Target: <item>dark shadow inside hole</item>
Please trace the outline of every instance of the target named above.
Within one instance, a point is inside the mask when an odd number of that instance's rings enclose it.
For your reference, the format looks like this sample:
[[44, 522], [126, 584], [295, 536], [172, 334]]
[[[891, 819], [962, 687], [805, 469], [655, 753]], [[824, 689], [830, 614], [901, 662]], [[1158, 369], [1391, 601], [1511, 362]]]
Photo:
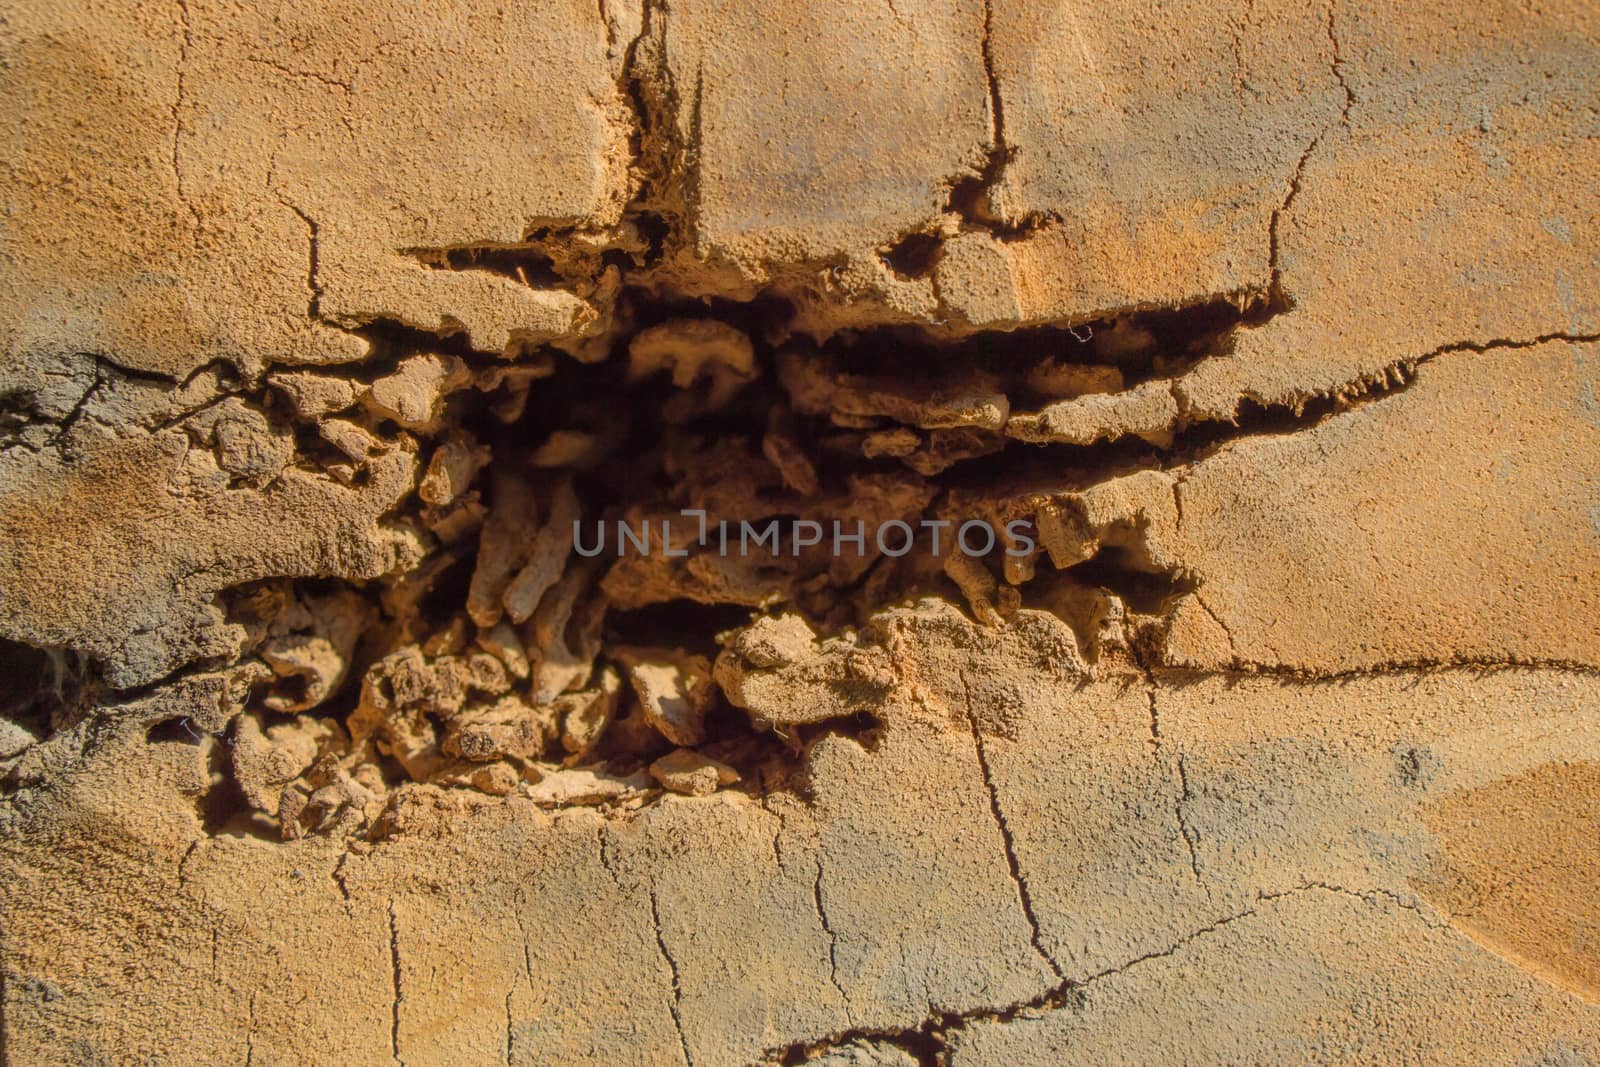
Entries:
[[999, 169], [992, 160], [983, 173], [962, 178], [952, 184], [946, 204], [946, 210], [957, 214], [973, 225], [993, 226], [999, 222], [988, 209], [987, 193]]
[[1033, 402], [1021, 373], [1041, 362], [1116, 366], [1124, 375], [1124, 389], [1155, 378], [1177, 375], [1204, 358], [1227, 352], [1238, 327], [1257, 323], [1270, 313], [1264, 299], [1241, 305], [1222, 298], [1178, 308], [1156, 308], [1069, 324], [1025, 326], [1012, 330], [987, 330], [956, 339], [937, 337], [916, 326], [896, 325], [839, 331], [817, 350], [846, 373], [915, 381], [947, 367], [958, 374], [980, 369], [1001, 376], [1014, 401]]
[[617, 332], [614, 352], [624, 352], [633, 334], [674, 319], [714, 319], [732, 326], [749, 336], [759, 355], [778, 339], [787, 335], [795, 314], [794, 304], [786, 298], [768, 294], [759, 295], [749, 301], [710, 296], [692, 297], [631, 288], [623, 291], [618, 298], [617, 315], [622, 326]]
[[392, 790], [412, 780], [400, 761], [391, 754], [374, 746], [374, 751], [379, 774], [386, 788]]
[[476, 562], [475, 554], [467, 554], [452, 563], [435, 579], [419, 604], [419, 615], [424, 618], [447, 620], [456, 612], [464, 607]]
[[[273, 695], [290, 705], [300, 704], [306, 700], [310, 682], [310, 677], [296, 673], [288, 673], [274, 678], [268, 682], [267, 687]], [[348, 675], [343, 681], [349, 682]], [[336, 694], [328, 694], [330, 699]]]
[[0, 394], [0, 433], [17, 432], [42, 417], [34, 393], [18, 390], [12, 390]]
[[688, 600], [673, 600], [629, 611], [614, 611], [608, 614], [606, 626], [607, 646], [624, 645], [682, 647], [714, 657], [717, 651], [715, 634], [746, 625], [751, 621], [755, 609], [729, 604], [710, 605]]
[[565, 281], [555, 267], [553, 258], [535, 247], [526, 245], [469, 246], [437, 250], [417, 250], [412, 253], [424, 266], [433, 269], [460, 271], [469, 270], [484, 271], [537, 288], [545, 289], [559, 286]]
[[889, 248], [883, 256], [884, 261], [895, 274], [908, 279], [924, 278], [930, 275], [937, 265], [942, 249], [942, 241], [934, 235], [914, 233], [906, 236]]
[[68, 690], [75, 689], [75, 679], [66, 676], [66, 656], [22, 642], [0, 639], [0, 715], [41, 738], [49, 734], [70, 695]]
[[882, 740], [884, 724], [880, 717], [868, 711], [861, 711], [851, 714], [797, 727], [795, 733], [802, 748], [808, 748], [825, 737], [837, 735], [853, 739], [869, 752], [875, 752]]
[[327, 468], [350, 463], [349, 457], [326, 440], [316, 423], [296, 425], [293, 430], [293, 438], [298, 462], [318, 468]]
[[176, 716], [156, 723], [149, 727], [146, 733], [146, 741], [153, 743], [179, 743], [194, 746], [200, 745], [206, 736], [192, 721], [189, 716]]
[[1160, 614], [1168, 608], [1175, 599], [1195, 589], [1196, 583], [1165, 572], [1153, 571], [1140, 563], [1128, 549], [1118, 546], [1106, 546], [1091, 559], [1067, 569], [1065, 574], [1091, 588], [1102, 588], [1122, 599], [1129, 609], [1140, 614]]
[[[522, 407], [509, 403], [522, 383], [512, 380], [491, 394], [464, 390], [452, 398], [445, 421], [491, 446], [494, 458], [472, 487], [492, 509], [497, 489], [526, 477], [545, 516], [552, 487], [564, 475], [560, 460], [529, 458], [559, 430], [584, 431], [601, 440], [610, 429], [606, 455], [570, 465], [585, 521], [611, 520], [623, 515], [661, 517], [735, 486], [741, 496], [722, 510], [787, 521], [797, 506], [770, 455], [799, 450], [814, 466], [820, 498], [851, 489], [851, 477], [900, 470], [892, 454], [862, 450], [856, 436], [893, 425], [898, 414], [851, 421], [793, 412], [775, 369], [775, 356], [806, 350], [804, 356], [917, 400], [927, 387], [970, 383], [973, 370], [986, 371], [994, 389], [1023, 404], [1079, 395], [1044, 374], [1068, 363], [1088, 368], [1080, 377], [1104, 389], [1130, 387], [1221, 350], [1230, 332], [1257, 312], [1222, 299], [1184, 309], [1128, 312], [1074, 325], [1030, 326], [953, 338], [926, 327], [886, 326], [838, 332], [819, 346], [788, 335], [796, 310], [787, 300], [767, 297], [749, 301], [688, 297], [655, 288], [630, 287], [618, 295], [614, 329], [598, 345], [610, 358], [589, 364], [548, 349], [532, 354], [555, 371], [535, 382]], [[643, 330], [679, 318], [725, 322], [749, 337], [759, 374], [719, 410], [665, 410], [678, 391], [665, 370], [640, 381], [628, 381], [628, 344]], [[926, 477], [931, 489], [1000, 492], [1035, 481], [1055, 492], [1157, 464], [1163, 450], [1132, 437], [1079, 449], [1006, 443], [995, 433], [996, 451], [972, 455]], [[597, 667], [618, 666], [618, 646], [663, 646], [716, 657], [716, 634], [747, 625], [755, 611], [746, 606], [679, 599], [632, 610], [609, 610]], [[880, 742], [884, 724], [870, 712], [769, 732], [719, 697], [707, 716], [706, 753], [741, 767], [782, 765], [830, 733], [850, 737], [871, 750]], [[470, 533], [440, 549], [453, 560], [430, 584], [413, 621], [401, 596], [356, 660], [342, 698], [321, 711], [347, 717], [366, 665], [398, 642], [420, 642], [461, 614], [476, 563], [478, 536]], [[928, 591], [960, 604], [964, 596], [940, 570], [892, 568], [883, 582], [833, 577], [802, 590], [784, 609], [799, 611], [822, 633], [864, 619], [871, 611]], [[1140, 614], [1154, 614], [1190, 586], [1172, 575], [1154, 572], [1136, 548], [1111, 547], [1060, 577], [1072, 587], [1060, 601], [1080, 613], [1107, 612], [1102, 586]], [[620, 705], [626, 730], [614, 724], [583, 760], [633, 770], [674, 747], [643, 718], [627, 680]], [[231, 775], [224, 774], [201, 802], [208, 829], [254, 833]], [[941, 245], [929, 235], [910, 235], [884, 253], [892, 269], [914, 276], [935, 270]], [[414, 331], [386, 327], [378, 332], [391, 359], [419, 340]], [[478, 251], [472, 266], [503, 271], [514, 262], [509, 253]], [[392, 789], [410, 779], [398, 761], [383, 755], [379, 772]], [[169, 721], [152, 729], [152, 740], [190, 741], [180, 724]], [[966, 442], [916, 432], [954, 455]], [[643, 590], [636, 599], [668, 595], [687, 586]], [[763, 439], [769, 432], [781, 443], [763, 460]], [[980, 197], [984, 190], [977, 184], [956, 190], [959, 197]], [[399, 435], [394, 423], [377, 419], [379, 435]], [[229, 751], [224, 742], [214, 754], [224, 772]], [[771, 575], [774, 592], [787, 587], [783, 571]], [[546, 756], [556, 762], [564, 753], [553, 745]], [[460, 351], [429, 341], [426, 350]], [[569, 626], [581, 629], [581, 606]]]
[[247, 799], [233, 772], [232, 755], [237, 728], [236, 720], [223, 735], [214, 736], [207, 760], [210, 782], [208, 788], [197, 798], [196, 807], [204, 831], [209, 837], [226, 833], [263, 837], [276, 840], [279, 836], [277, 828], [265, 816], [259, 815]]

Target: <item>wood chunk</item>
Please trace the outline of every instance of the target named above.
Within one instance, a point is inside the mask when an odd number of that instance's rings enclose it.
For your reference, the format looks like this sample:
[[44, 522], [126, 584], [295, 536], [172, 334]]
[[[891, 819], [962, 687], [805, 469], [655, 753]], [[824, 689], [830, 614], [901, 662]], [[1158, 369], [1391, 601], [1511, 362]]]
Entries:
[[269, 383], [286, 395], [296, 414], [302, 419], [314, 420], [348, 409], [356, 403], [359, 391], [357, 383], [348, 378], [309, 371], [275, 373], [269, 376]]
[[562, 745], [569, 755], [566, 762], [570, 764], [579, 762], [592, 750], [615, 718], [621, 691], [621, 681], [617, 672], [609, 667], [601, 672], [598, 688], [559, 696], [554, 703], [561, 716], [562, 728], [561, 735]]
[[391, 419], [403, 428], [428, 433], [436, 431], [443, 415], [445, 398], [471, 381], [471, 374], [465, 363], [457, 357], [428, 353], [404, 359], [396, 370], [373, 383], [363, 400], [368, 409], [381, 418]]
[[480, 627], [491, 627], [501, 618], [503, 597], [514, 575], [526, 561], [537, 533], [536, 506], [531, 485], [514, 470], [496, 471], [494, 481], [494, 503], [480, 537], [478, 554], [468, 593], [467, 612]]
[[541, 758], [547, 745], [556, 735], [559, 723], [557, 709], [550, 705], [532, 705], [516, 695], [506, 695], [491, 706], [471, 709], [449, 719], [441, 748], [448, 754], [480, 763], [508, 756], [529, 760]]
[[750, 339], [735, 327], [715, 320], [673, 319], [641, 331], [629, 343], [628, 381], [632, 384], [662, 370], [670, 371], [674, 387], [686, 391], [700, 379], [709, 380], [703, 399], [691, 400], [681, 394], [670, 399], [665, 409], [669, 421], [680, 421], [692, 415], [720, 409], [755, 376], [755, 357]]
[[705, 741], [705, 716], [714, 702], [716, 693], [711, 678], [711, 663], [706, 657], [674, 649], [619, 649], [616, 656], [626, 669], [645, 716], [662, 735], [677, 746], [692, 746]]
[[245, 713], [238, 718], [230, 754], [234, 776], [248, 803], [268, 815], [277, 816], [284, 786], [299, 777], [332, 744], [342, 735], [342, 731], [325, 720], [304, 717], [264, 727], [261, 717], [254, 713]]
[[585, 767], [564, 769], [546, 775], [538, 782], [526, 788], [526, 793], [535, 803], [548, 807], [575, 805], [593, 805], [624, 800], [641, 796], [653, 786], [654, 782], [647, 772], [641, 771], [628, 776], [618, 776], [596, 768]]
[[502, 600], [507, 615], [512, 622], [520, 624], [532, 615], [545, 594], [559, 579], [572, 549], [574, 523], [579, 517], [579, 503], [569, 481], [563, 481], [554, 488], [546, 520], [534, 538], [527, 561], [505, 589]]
[[1027, 388], [1040, 397], [1052, 400], [1064, 400], [1092, 394], [1116, 393], [1124, 387], [1124, 375], [1118, 367], [1102, 364], [1087, 364], [1046, 361], [1030, 369], [1024, 379]]
[[994, 375], [970, 368], [959, 368], [939, 376], [918, 377], [910, 380], [897, 376], [870, 376], [843, 372], [830, 357], [792, 347], [778, 355], [778, 373], [796, 412], [830, 417], [837, 425], [871, 429], [870, 419], [881, 418], [924, 429], [972, 428], [999, 431], [1005, 427], [1011, 404]]
[[427, 503], [441, 507], [450, 504], [465, 492], [491, 457], [490, 449], [465, 432], [450, 434], [433, 453], [425, 473], [418, 486], [418, 495]]
[[[541, 601], [530, 624], [535, 662], [533, 696], [536, 701], [549, 702], [563, 692], [587, 682], [600, 647], [600, 630], [608, 604], [606, 598], [590, 588], [596, 565], [586, 560], [574, 563]], [[578, 603], [585, 593], [592, 594], [586, 602]]]
[[715, 679], [730, 702], [766, 723], [784, 725], [819, 722], [879, 707], [893, 679], [892, 663], [883, 648], [861, 647], [853, 633], [821, 640], [801, 617], [793, 613], [774, 617], [763, 617], [735, 635], [715, 662]]
[[668, 790], [688, 796], [706, 796], [723, 786], [734, 784], [740, 780], [738, 772], [726, 764], [694, 750], [679, 748], [653, 762], [648, 769], [653, 778]]
[[512, 678], [519, 680], [528, 679], [530, 672], [530, 663], [521, 638], [516, 630], [508, 623], [501, 621], [477, 636], [477, 644], [502, 662]]

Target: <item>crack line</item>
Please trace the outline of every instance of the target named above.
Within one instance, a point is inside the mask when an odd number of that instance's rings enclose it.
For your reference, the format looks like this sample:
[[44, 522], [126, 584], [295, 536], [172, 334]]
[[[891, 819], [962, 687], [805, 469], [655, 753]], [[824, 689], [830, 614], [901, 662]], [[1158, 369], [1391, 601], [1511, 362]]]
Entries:
[[661, 923], [656, 888], [652, 886], [649, 892], [650, 911], [655, 931], [656, 943], [660, 954], [670, 969], [673, 998], [670, 1009], [685, 1063], [691, 1067], [693, 1062], [681, 1018], [682, 993], [680, 972], [677, 963], [667, 947]]
[[1374, 907], [1380, 897], [1398, 907], [1414, 912], [1428, 928], [1435, 930], [1451, 929], [1449, 921], [1441, 921], [1415, 901], [1386, 888], [1376, 887], [1365, 890], [1355, 890], [1339, 885], [1318, 880], [1313, 880], [1300, 883], [1287, 889], [1272, 892], [1258, 891], [1257, 899], [1261, 901], [1273, 901], [1311, 890], [1319, 890], [1351, 897]]
[[[1176, 754], [1175, 763], [1181, 791], [1174, 802], [1174, 809], [1180, 832], [1186, 844], [1189, 858], [1189, 865], [1197, 882], [1203, 881], [1197, 854], [1198, 833], [1189, 826], [1184, 804], [1192, 798], [1182, 752]], [[1163, 742], [1156, 693], [1157, 687], [1151, 669], [1145, 668], [1152, 745], [1159, 754]]]
[[1335, 80], [1345, 97], [1338, 119], [1319, 130], [1301, 153], [1290, 179], [1289, 189], [1283, 202], [1273, 211], [1269, 221], [1269, 290], [1273, 305], [1281, 310], [1286, 310], [1293, 305], [1283, 287], [1279, 230], [1281, 217], [1288, 212], [1299, 193], [1306, 166], [1326, 135], [1340, 127], [1348, 128], [1351, 112], [1356, 102], [1355, 95], [1345, 79], [1343, 71], [1343, 59], [1335, 30], [1335, 3], [1330, 3], [1325, 22], [1325, 29], [1332, 48], [1331, 70]]
[[257, 993], [252, 991], [249, 1001], [248, 1014], [247, 1043], [245, 1067], [252, 1067], [254, 1060], [254, 1039], [256, 1028], [256, 1003]]
[[197, 251], [200, 246], [200, 230], [205, 222], [202, 213], [189, 197], [180, 161], [182, 136], [184, 127], [182, 115], [186, 99], [186, 79], [193, 39], [189, 8], [186, 0], [177, 0], [181, 38], [176, 76], [176, 94], [171, 110], [173, 126], [171, 161], [178, 198], [194, 218], [196, 228], [192, 241]]
[[1033, 905], [1015, 848], [1013, 836], [1003, 814], [981, 730], [973, 708], [969, 681], [963, 670], [958, 675], [962, 683], [968, 719], [983, 780], [987, 791], [991, 813], [1002, 839], [1003, 849], [1011, 878], [1018, 894], [1021, 909], [1030, 928], [1032, 945], [1058, 979], [1065, 976], [1051, 954], [1044, 948], [1042, 930]]
[[1152, 961], [1171, 958], [1192, 944], [1245, 919], [1261, 914], [1261, 906], [1313, 890], [1344, 894], [1377, 908], [1379, 897], [1415, 913], [1432, 929], [1445, 929], [1449, 926], [1432, 920], [1426, 911], [1392, 892], [1378, 887], [1364, 892], [1321, 882], [1307, 882], [1276, 892], [1257, 891], [1255, 904], [1214, 920], [1195, 929], [1167, 945], [1078, 979], [1068, 978], [1032, 998], [1002, 1007], [977, 1007], [958, 1012], [932, 1013], [917, 1026], [895, 1029], [856, 1028], [809, 1041], [796, 1042], [784, 1048], [767, 1050], [769, 1061], [794, 1062], [859, 1039], [876, 1039], [906, 1050], [944, 1049], [946, 1035], [976, 1022], [1009, 1023], [1021, 1017], [1039, 1018], [1062, 1009], [1081, 1010], [1088, 1005], [1087, 990], [1096, 983], [1118, 975]]
[[532, 976], [533, 969], [531, 953], [531, 946], [527, 931], [522, 918], [522, 910], [526, 903], [525, 895], [520, 890], [514, 899], [513, 918], [517, 926], [522, 943], [524, 960], [524, 974], [531, 998], [537, 1003], [538, 999]]
[[504, 1052], [504, 1062], [509, 1067], [512, 1062], [513, 1037], [512, 1030], [513, 1025], [512, 1004], [514, 989], [514, 985], [512, 990], [508, 990], [505, 1000], [505, 1023], [506, 1021]]
[[1198, 832], [1192, 829], [1187, 818], [1185, 805], [1194, 798], [1188, 779], [1184, 758], [1181, 752], [1176, 755], [1176, 765], [1181, 791], [1175, 803], [1175, 809], [1181, 833], [1187, 846], [1191, 869], [1196, 882], [1203, 881], [1197, 856]]
[[840, 995], [845, 1007], [847, 1019], [852, 1014], [850, 998], [839, 980], [837, 959], [838, 939], [828, 920], [823, 901], [822, 888], [823, 868], [820, 850], [816, 858], [816, 875], [813, 884], [813, 903], [822, 928], [829, 940], [830, 980]]
[[396, 1062], [405, 1064], [399, 1053], [400, 1013], [402, 995], [401, 990], [401, 970], [397, 918], [394, 901], [391, 897], [388, 907], [389, 945], [391, 962], [392, 1017], [391, 1022], [391, 1053]]
[[1184, 681], [1195, 678], [1223, 678], [1228, 679], [1261, 678], [1302, 685], [1334, 684], [1351, 680], [1402, 675], [1416, 675], [1455, 670], [1474, 670], [1485, 673], [1500, 671], [1557, 671], [1584, 676], [1600, 675], [1600, 668], [1578, 661], [1554, 659], [1503, 660], [1460, 657], [1441, 660], [1421, 659], [1389, 662], [1328, 672], [1322, 672], [1281, 664], [1244, 664], [1223, 669], [1199, 669], [1159, 666], [1153, 669], [1166, 678]]
[[994, 62], [992, 47], [993, 0], [985, 0], [984, 4], [980, 43], [980, 49], [987, 82], [991, 123], [992, 151], [998, 154], [1003, 161], [1009, 154], [1006, 139], [1004, 113], [999, 81]]
[[320, 236], [318, 223], [298, 206], [274, 189], [275, 194], [281, 203], [295, 214], [307, 228], [309, 252], [306, 284], [309, 294], [307, 314], [314, 321], [323, 322], [320, 306], [323, 291], [320, 279]]

